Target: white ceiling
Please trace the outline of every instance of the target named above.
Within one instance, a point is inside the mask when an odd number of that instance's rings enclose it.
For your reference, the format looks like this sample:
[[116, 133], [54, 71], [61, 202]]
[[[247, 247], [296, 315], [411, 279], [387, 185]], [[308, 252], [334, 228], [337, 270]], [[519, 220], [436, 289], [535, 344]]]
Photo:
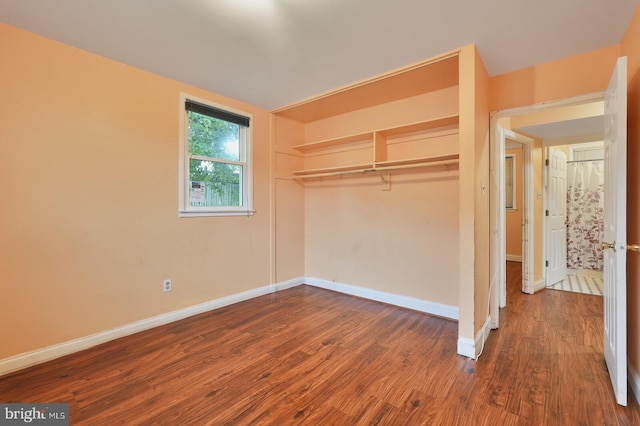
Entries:
[[139, 68], [265, 108], [271, 109], [450, 51], [471, 43], [476, 44], [490, 74], [495, 75], [619, 43], [640, 0], [254, 0], [0, 0], [0, 21]]
[[530, 126], [524, 126], [516, 129], [526, 134], [545, 140], [558, 140], [583, 137], [585, 140], [590, 142], [596, 139], [601, 140], [604, 136], [604, 115], [590, 117], [580, 118], [556, 122], [539, 124]]

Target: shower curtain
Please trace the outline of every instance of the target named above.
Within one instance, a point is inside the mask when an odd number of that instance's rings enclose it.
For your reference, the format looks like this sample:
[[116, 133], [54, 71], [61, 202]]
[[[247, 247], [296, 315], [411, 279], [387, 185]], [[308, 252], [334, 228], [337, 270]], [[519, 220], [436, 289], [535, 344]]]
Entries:
[[601, 271], [603, 267], [603, 256], [601, 245], [604, 229], [604, 160], [591, 160], [569, 163], [567, 165], [567, 268], [581, 270], [594, 270]]

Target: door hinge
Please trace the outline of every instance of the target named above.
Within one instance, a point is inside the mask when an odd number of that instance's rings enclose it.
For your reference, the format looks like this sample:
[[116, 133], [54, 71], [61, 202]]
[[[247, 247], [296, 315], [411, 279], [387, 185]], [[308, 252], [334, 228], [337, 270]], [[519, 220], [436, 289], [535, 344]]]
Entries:
[[548, 166], [549, 164], [549, 159], [545, 159], [545, 166]]
[[548, 218], [549, 214], [549, 210], [545, 210], [545, 216], [547, 216]]
[[545, 261], [545, 267], [549, 267], [549, 261]]

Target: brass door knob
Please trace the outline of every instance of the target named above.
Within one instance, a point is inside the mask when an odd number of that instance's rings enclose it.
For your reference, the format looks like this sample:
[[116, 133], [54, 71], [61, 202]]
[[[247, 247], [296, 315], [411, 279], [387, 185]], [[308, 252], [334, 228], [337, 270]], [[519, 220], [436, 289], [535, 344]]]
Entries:
[[640, 252], [640, 245], [638, 244], [630, 244], [626, 246], [628, 251]]
[[610, 248], [614, 250], [615, 252], [615, 242], [611, 243], [606, 242], [602, 242], [601, 245], [602, 249], [605, 250]]

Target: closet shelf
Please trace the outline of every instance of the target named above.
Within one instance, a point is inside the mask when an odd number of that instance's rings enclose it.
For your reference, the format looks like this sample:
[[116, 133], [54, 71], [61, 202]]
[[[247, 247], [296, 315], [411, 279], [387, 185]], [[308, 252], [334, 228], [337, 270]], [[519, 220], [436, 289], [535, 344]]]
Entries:
[[459, 125], [459, 115], [455, 114], [456, 115], [451, 115], [428, 120], [385, 129], [376, 130], [376, 133], [385, 136], [391, 136], [409, 133], [413, 132], [422, 131], [455, 125]]
[[337, 167], [313, 169], [298, 171], [293, 172], [293, 179], [304, 179], [344, 175], [362, 173], [389, 171], [413, 168], [420, 168], [456, 164], [459, 162], [459, 154], [445, 156], [387, 161], [371, 164]]
[[455, 125], [459, 125], [459, 116], [456, 114], [399, 126], [388, 128], [375, 130], [344, 136], [293, 146], [293, 149], [303, 152], [324, 149], [357, 142], [366, 142], [373, 143], [374, 139], [374, 135], [379, 135], [384, 137], [404, 134], [413, 132], [422, 131]]
[[361, 133], [329, 139], [295, 146], [293, 148], [303, 152], [327, 148], [357, 142], [365, 142], [373, 140], [373, 132], [369, 131], [367, 132]]

